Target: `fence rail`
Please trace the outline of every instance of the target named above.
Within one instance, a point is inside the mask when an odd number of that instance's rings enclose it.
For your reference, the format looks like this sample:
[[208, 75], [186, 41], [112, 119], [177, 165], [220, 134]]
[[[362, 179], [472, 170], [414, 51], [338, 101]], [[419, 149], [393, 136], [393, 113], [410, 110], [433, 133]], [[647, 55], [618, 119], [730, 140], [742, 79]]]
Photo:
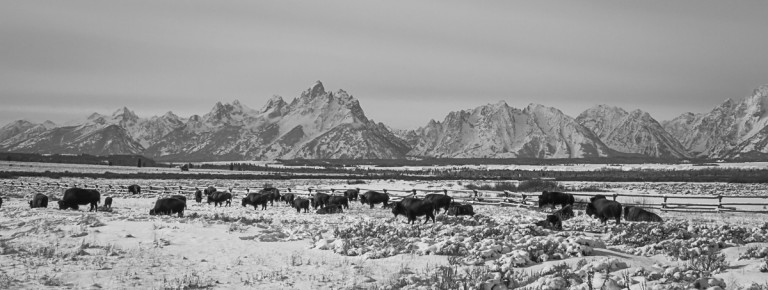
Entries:
[[[362, 193], [369, 190], [382, 192], [387, 194], [395, 201], [408, 197], [422, 197], [427, 194], [434, 193], [440, 193], [451, 196], [454, 200], [475, 205], [483, 205], [507, 207], [535, 207], [536, 203], [532, 198], [540, 196], [541, 193], [526, 193], [506, 191], [454, 189], [393, 189], [344, 186], [340, 187], [319, 188], [311, 187], [306, 188], [284, 187], [278, 189], [283, 192], [291, 193], [301, 196], [310, 196], [318, 192], [334, 194], [340, 194], [349, 189], [357, 189]], [[658, 203], [641, 203], [626, 201], [621, 203], [626, 206], [640, 206], [668, 212], [688, 212], [692, 213], [703, 212], [714, 213], [729, 212], [768, 213], [768, 202], [763, 203], [749, 202], [723, 202], [723, 199], [768, 199], [768, 196], [750, 196], [716, 195], [709, 196], [695, 195], [623, 194], [609, 192], [599, 193], [568, 192], [577, 197], [591, 197], [599, 194], [615, 200], [619, 198], [640, 198], [661, 199]], [[2, 181], [0, 184], [7, 186], [20, 187], [53, 187], [61, 190], [73, 187], [103, 189], [115, 193], [121, 191], [127, 192], [128, 185], [88, 183], [38, 182]], [[205, 189], [210, 185], [192, 186], [178, 185], [170, 186], [142, 185], [142, 192], [153, 194], [192, 194], [196, 191]], [[254, 190], [260, 190], [260, 187], [230, 187], [212, 185], [218, 188], [224, 188], [228, 191], [235, 194], [247, 194]], [[669, 199], [717, 200], [717, 203], [704, 203], [668, 202]], [[763, 207], [763, 210], [751, 210], [734, 208], [733, 206], [744, 206]], [[586, 199], [576, 199], [576, 204], [583, 204], [587, 203]]]

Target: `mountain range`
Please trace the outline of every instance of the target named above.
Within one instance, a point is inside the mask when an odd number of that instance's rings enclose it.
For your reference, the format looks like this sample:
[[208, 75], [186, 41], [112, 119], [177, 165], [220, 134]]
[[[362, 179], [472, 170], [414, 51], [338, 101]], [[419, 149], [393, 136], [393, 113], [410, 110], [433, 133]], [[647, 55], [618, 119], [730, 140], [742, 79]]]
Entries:
[[690, 158], [757, 159], [768, 157], [768, 84], [755, 89], [753, 94], [740, 100], [728, 100], [708, 113], [686, 113], [668, 121], [659, 122], [641, 110], [627, 111], [619, 107], [600, 105], [590, 108], [574, 118], [554, 108], [533, 103], [520, 110], [502, 102], [451, 112], [441, 121], [430, 120], [425, 126], [414, 130], [396, 130], [367, 118], [357, 99], [343, 90], [328, 92], [320, 80], [289, 102], [275, 95], [260, 109], [252, 109], [236, 101], [229, 103], [216, 103], [209, 113], [182, 118], [170, 112], [160, 116], [141, 118], [127, 108], [122, 108], [109, 115], [95, 113], [80, 121], [59, 125], [49, 121], [38, 124], [23, 120], [13, 121], [0, 129], [0, 151], [30, 153], [92, 154], [96, 155], [139, 154], [162, 161], [221, 161], [289, 159], [397, 159], [409, 157], [457, 158], [576, 158], [630, 156], [682, 159]]

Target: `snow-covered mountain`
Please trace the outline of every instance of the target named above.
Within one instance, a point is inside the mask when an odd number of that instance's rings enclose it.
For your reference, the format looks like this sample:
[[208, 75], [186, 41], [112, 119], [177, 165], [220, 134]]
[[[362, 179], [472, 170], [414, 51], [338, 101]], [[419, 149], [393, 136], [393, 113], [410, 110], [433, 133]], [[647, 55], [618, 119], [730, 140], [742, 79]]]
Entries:
[[753, 157], [768, 153], [768, 148], [766, 144], [766, 126], [768, 126], [768, 85], [763, 85], [754, 90], [752, 95], [737, 101], [729, 99], [709, 112], [700, 114], [686, 113], [672, 120], [663, 123], [665, 129], [679, 140], [684, 147], [695, 156], [717, 158]]
[[653, 157], [670, 158], [685, 158], [689, 157], [687, 152], [679, 142], [671, 135], [653, 118], [646, 112], [639, 110], [628, 112], [621, 108], [607, 105], [598, 105], [583, 112], [577, 117], [576, 121], [591, 130], [610, 148], [619, 152], [640, 154]]
[[555, 108], [532, 104], [522, 110], [508, 106], [505, 102], [481, 106], [470, 110], [455, 111], [448, 114], [442, 122], [432, 120], [425, 126], [407, 135], [413, 148], [408, 155], [450, 158], [515, 158], [519, 157], [538, 158], [565, 158], [606, 157], [612, 151], [589, 130]]
[[231, 104], [217, 103], [209, 113], [201, 117], [193, 115], [184, 126], [168, 134], [159, 142], [149, 147], [146, 152], [150, 156], [162, 159], [239, 160], [250, 159], [303, 158], [311, 159], [322, 158], [403, 158], [408, 150], [407, 144], [393, 135], [387, 128], [368, 119], [356, 99], [343, 90], [328, 93], [319, 81], [288, 103], [278, 96], [272, 97], [261, 110], [250, 109], [237, 101]]

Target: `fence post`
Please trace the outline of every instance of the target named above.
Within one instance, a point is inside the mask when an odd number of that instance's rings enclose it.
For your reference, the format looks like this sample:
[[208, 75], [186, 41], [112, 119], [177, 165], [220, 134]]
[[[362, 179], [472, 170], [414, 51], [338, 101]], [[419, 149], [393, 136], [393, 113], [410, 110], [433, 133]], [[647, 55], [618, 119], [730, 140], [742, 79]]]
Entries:
[[663, 199], [662, 208], [667, 208], [667, 196], [665, 195], [664, 194]]
[[524, 194], [520, 194], [522, 195], [522, 199], [521, 203], [523, 204], [527, 203], [526, 202], [527, 195], [523, 193]]
[[309, 192], [311, 195], [312, 191], [312, 188], [309, 188], [308, 190], [308, 194]]
[[718, 194], [718, 209], [722, 208], [723, 207], [722, 204], [722, 198], [723, 198], [721, 194]]
[[443, 189], [444, 195], [447, 195], [447, 189]]
[[478, 191], [473, 189], [475, 199], [476, 198], [478, 197]]
[[617, 193], [613, 193], [613, 199], [615, 202], [618, 195]]
[[389, 194], [387, 192], [387, 189], [383, 189], [383, 191], [385, 194]]
[[416, 189], [412, 189], [412, 196], [415, 197], [416, 197]]

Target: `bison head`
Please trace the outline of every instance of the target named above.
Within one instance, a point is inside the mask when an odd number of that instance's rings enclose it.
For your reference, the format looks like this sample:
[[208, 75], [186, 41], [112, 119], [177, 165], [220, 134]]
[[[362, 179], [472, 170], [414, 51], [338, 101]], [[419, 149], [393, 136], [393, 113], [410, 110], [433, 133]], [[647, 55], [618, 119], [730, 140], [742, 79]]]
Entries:
[[156, 213], [155, 209], [151, 209], [149, 212], [149, 215], [156, 215]]
[[392, 212], [395, 217], [396, 217], [399, 215], [405, 215], [405, 209], [403, 205], [399, 202], [395, 202], [388, 205], [392, 208]]
[[58, 201], [59, 208], [62, 209], [62, 210], [67, 208], [68, 206], [66, 202], [59, 200], [61, 201]]
[[586, 207], [586, 214], [590, 217], [591, 217], [596, 214], [596, 210], [595, 206], [591, 203], [588, 203]]

